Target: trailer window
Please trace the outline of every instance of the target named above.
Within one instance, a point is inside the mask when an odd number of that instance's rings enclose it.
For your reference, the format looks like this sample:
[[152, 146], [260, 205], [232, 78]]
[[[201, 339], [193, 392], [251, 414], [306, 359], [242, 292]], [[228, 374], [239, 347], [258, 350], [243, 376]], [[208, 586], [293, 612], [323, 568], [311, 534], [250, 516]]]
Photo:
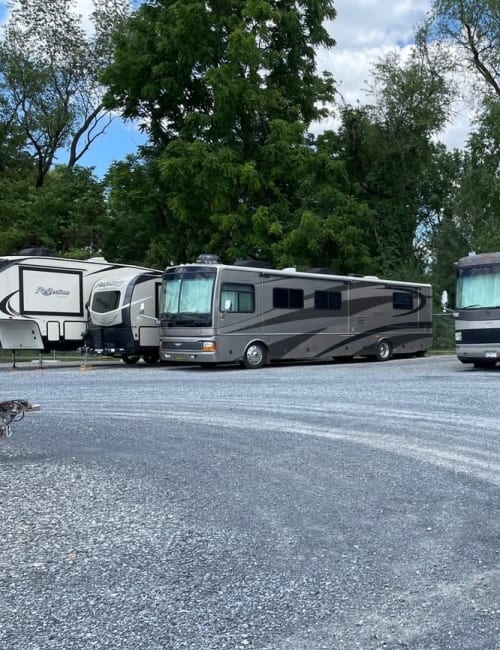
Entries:
[[413, 294], [406, 292], [393, 292], [393, 309], [408, 310], [413, 309]]
[[91, 310], [98, 313], [104, 313], [115, 310], [118, 307], [120, 298], [120, 291], [100, 291], [95, 293], [92, 302], [91, 306]]
[[220, 307], [221, 311], [237, 312], [244, 313], [253, 313], [255, 310], [255, 302], [254, 287], [253, 285], [230, 283], [223, 283], [221, 290], [221, 296]]
[[304, 305], [304, 295], [303, 290], [299, 289], [277, 288], [273, 288], [273, 307], [283, 309], [302, 309]]
[[341, 308], [341, 293], [337, 291], [315, 291], [314, 296], [314, 303], [315, 309], [320, 309], [337, 310]]

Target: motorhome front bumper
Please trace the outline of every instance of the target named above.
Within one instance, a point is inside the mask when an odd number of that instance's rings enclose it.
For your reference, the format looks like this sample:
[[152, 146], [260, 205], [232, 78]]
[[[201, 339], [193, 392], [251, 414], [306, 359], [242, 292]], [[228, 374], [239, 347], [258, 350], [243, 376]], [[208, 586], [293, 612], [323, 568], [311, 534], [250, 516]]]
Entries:
[[213, 363], [218, 361], [217, 354], [217, 346], [215, 340], [207, 340], [185, 341], [176, 340], [174, 341], [162, 341], [160, 347], [160, 355], [162, 360], [169, 361], [200, 363]]

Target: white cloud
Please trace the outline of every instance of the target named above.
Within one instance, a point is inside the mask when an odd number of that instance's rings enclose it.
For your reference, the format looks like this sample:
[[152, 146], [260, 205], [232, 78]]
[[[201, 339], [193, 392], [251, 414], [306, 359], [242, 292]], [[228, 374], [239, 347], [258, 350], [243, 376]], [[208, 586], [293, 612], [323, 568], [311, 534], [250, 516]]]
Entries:
[[[328, 25], [329, 32], [336, 41], [336, 46], [330, 50], [318, 52], [317, 63], [319, 71], [328, 70], [333, 74], [341, 100], [351, 104], [364, 104], [370, 101], [367, 85], [373, 66], [390, 51], [398, 51], [404, 55], [412, 43], [416, 27], [422, 22], [431, 5], [431, 0], [402, 0], [390, 2], [386, 0], [335, 0], [337, 18]], [[467, 107], [456, 104], [451, 122], [439, 137], [449, 148], [462, 147], [470, 129]], [[335, 128], [336, 124], [335, 117], [314, 126], [316, 132], [325, 128]]]

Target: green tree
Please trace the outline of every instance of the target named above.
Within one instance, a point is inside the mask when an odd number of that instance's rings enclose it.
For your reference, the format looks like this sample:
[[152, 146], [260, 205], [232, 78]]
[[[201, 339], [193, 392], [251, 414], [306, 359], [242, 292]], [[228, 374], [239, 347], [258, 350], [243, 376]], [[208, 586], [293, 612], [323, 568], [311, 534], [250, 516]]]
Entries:
[[111, 36], [129, 12], [129, 0], [99, 0], [92, 15], [94, 30], [90, 37], [84, 31], [81, 18], [73, 10], [75, 0], [16, 0], [3, 31], [0, 47], [0, 94], [5, 124], [9, 124], [14, 134], [22, 134], [26, 151], [30, 153], [36, 166], [36, 186], [41, 187], [54, 162], [65, 154], [68, 166], [73, 167], [78, 163], [93, 143], [105, 130], [112, 118], [102, 105], [103, 90], [98, 77], [102, 70], [112, 60]]
[[163, 194], [155, 160], [148, 160], [130, 155], [125, 161], [114, 163], [110, 168], [105, 178], [107, 212], [102, 243], [102, 249], [106, 258], [126, 263], [162, 268], [166, 264], [169, 252], [168, 242], [164, 240], [165, 224], [169, 214]]
[[450, 296], [450, 304], [454, 304], [454, 283], [453, 262], [470, 251], [483, 252], [500, 249], [500, 189], [498, 175], [500, 156], [500, 7], [498, 0], [434, 0], [426, 21], [418, 32], [418, 42], [423, 50], [438, 52], [429, 62], [429, 70], [433, 75], [451, 72], [465, 74], [465, 83], [455, 89], [455, 93], [471, 100], [479, 115], [463, 152], [455, 154], [455, 172], [450, 192], [443, 204], [439, 226], [433, 233], [433, 276], [435, 284], [447, 289]]
[[164, 247], [164, 259], [190, 260], [204, 250], [216, 252], [229, 262], [243, 255], [279, 261], [285, 254], [282, 244], [299, 219], [304, 205], [301, 184], [314, 151], [306, 133], [311, 122], [327, 114], [323, 104], [333, 99], [334, 85], [331, 76], [316, 72], [315, 47], [334, 45], [324, 26], [324, 20], [336, 17], [332, 0], [164, 0], [144, 3], [115, 38], [115, 58], [102, 77], [108, 88], [106, 107], [121, 110], [124, 118], [139, 119], [151, 142], [146, 155], [156, 163], [148, 168], [164, 201], [157, 243]]
[[445, 78], [429, 70], [421, 50], [416, 49], [410, 59], [403, 64], [398, 54], [390, 54], [375, 66], [372, 87], [375, 103], [361, 108], [346, 107], [343, 111], [340, 135], [342, 142], [342, 158], [356, 186], [356, 196], [370, 208], [372, 215], [367, 236], [377, 272], [411, 279], [422, 272], [426, 262], [420, 251], [419, 233], [432, 214], [440, 209], [436, 204], [435, 184], [432, 178], [435, 168], [434, 162], [440, 154], [440, 147], [433, 142], [433, 138], [445, 124], [451, 93]]
[[[474, 87], [488, 95], [492, 94], [500, 98], [500, 3], [496, 0], [434, 0], [426, 21], [420, 30], [419, 39], [428, 43], [436, 42], [453, 46], [448, 51], [448, 63], [456, 70], [468, 70], [476, 73], [476, 78], [482, 82]], [[441, 63], [445, 60], [441, 57]]]
[[37, 188], [28, 175], [15, 178], [0, 176], [0, 227], [2, 234], [0, 245], [0, 253], [4, 255], [12, 254], [31, 241], [54, 250], [60, 255], [68, 257], [88, 257], [100, 251], [105, 214], [104, 188], [101, 182], [96, 179], [91, 170], [77, 166], [70, 168], [60, 166], [48, 173], [43, 187]]
[[464, 152], [462, 173], [459, 178], [454, 208], [456, 221], [462, 232], [469, 251], [484, 252], [500, 250], [500, 101], [492, 99], [487, 101], [485, 110], [481, 116], [477, 130], [471, 134]]

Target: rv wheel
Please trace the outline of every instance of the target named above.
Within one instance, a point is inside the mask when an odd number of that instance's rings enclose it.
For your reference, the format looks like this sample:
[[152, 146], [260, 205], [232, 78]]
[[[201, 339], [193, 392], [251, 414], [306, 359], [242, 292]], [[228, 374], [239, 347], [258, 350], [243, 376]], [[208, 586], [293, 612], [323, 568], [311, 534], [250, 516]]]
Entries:
[[390, 341], [384, 339], [379, 341], [377, 345], [376, 352], [376, 356], [378, 361], [386, 361], [392, 359], [392, 347]]
[[144, 354], [143, 357], [145, 363], [150, 364], [157, 364], [159, 361], [159, 355], [156, 353], [150, 353], [148, 354]]
[[256, 369], [260, 368], [265, 365], [266, 361], [266, 351], [263, 345], [259, 343], [251, 343], [246, 350], [242, 362], [243, 366], [248, 369]]
[[137, 356], [124, 355], [123, 354], [122, 359], [127, 365], [131, 365], [135, 364], [139, 361], [139, 357]]
[[494, 368], [496, 365], [496, 361], [492, 360], [481, 360], [479, 361], [475, 361], [473, 362], [474, 368], [489, 369]]

